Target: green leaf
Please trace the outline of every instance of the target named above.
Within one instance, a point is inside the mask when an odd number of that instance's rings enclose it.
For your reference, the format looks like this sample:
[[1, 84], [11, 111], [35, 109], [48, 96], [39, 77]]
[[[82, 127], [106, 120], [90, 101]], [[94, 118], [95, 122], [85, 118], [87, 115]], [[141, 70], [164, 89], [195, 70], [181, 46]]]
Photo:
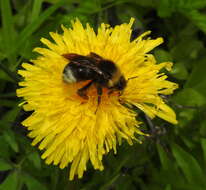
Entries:
[[149, 6], [150, 7], [154, 7], [155, 5], [153, 0], [140, 0], [136, 1], [133, 1], [131, 2], [137, 4], [141, 6], [148, 7]]
[[[196, 90], [192, 88], [186, 88], [182, 90], [174, 97], [174, 102], [183, 106], [203, 106], [206, 102], [206, 98], [200, 93]], [[185, 98], [186, 97], [188, 98]]]
[[31, 16], [31, 22], [35, 22], [33, 21], [36, 20], [38, 17], [41, 11], [41, 7], [43, 2], [43, 0], [34, 0], [33, 5]]
[[195, 147], [195, 145], [192, 140], [191, 142], [191, 139], [189, 139], [183, 135], [182, 134], [181, 138], [183, 142], [184, 142], [187, 147], [191, 149]]
[[46, 2], [54, 4], [55, 3], [59, 2], [61, 0], [43, 0]]
[[173, 66], [172, 71], [170, 73], [176, 78], [182, 80], [186, 80], [188, 77], [188, 72], [185, 65], [183, 64], [185, 63], [175, 63]]
[[19, 147], [17, 142], [13, 131], [9, 129], [7, 130], [5, 130], [3, 134], [5, 140], [15, 152], [18, 152], [19, 151]]
[[[47, 9], [37, 18], [31, 23], [25, 27], [23, 31], [19, 34], [18, 39], [19, 39], [16, 44], [12, 51], [16, 52], [25, 42], [25, 41], [29, 39], [29, 38], [39, 27], [42, 23], [46, 20], [60, 7], [65, 4], [65, 0], [60, 0], [60, 1], [53, 5]], [[16, 65], [11, 69], [14, 70], [16, 70], [15, 69], [17, 65]]]
[[[198, 57], [200, 50], [204, 47], [202, 41], [195, 39], [194, 39], [190, 36], [185, 36], [184, 34], [184, 39], [183, 37], [180, 41], [176, 42], [175, 46], [170, 50], [171, 54], [174, 59], [180, 61], [178, 62], [188, 64], [187, 60], [192, 59], [196, 59]], [[187, 45], [187, 48], [184, 47]], [[187, 42], [189, 41], [190, 43]]]
[[206, 71], [205, 56], [204, 58], [197, 60], [195, 65], [190, 76], [189, 77], [185, 85], [185, 87], [186, 87], [189, 88], [187, 87], [193, 88], [204, 96], [206, 97], [206, 87], [205, 89], [206, 83], [206, 79], [205, 75]]
[[2, 158], [9, 159], [10, 157], [11, 151], [10, 153], [10, 148], [8, 144], [2, 134], [0, 137], [0, 151], [1, 149], [0, 153], [0, 157]]
[[167, 184], [167, 185], [165, 189], [166, 190], [172, 190], [172, 188], [171, 184]]
[[206, 5], [206, 1], [204, 0], [159, 0], [157, 4], [157, 7], [158, 15], [163, 18], [171, 16], [173, 12], [177, 11], [182, 12], [186, 14], [190, 12], [197, 11], [194, 9], [204, 8]]
[[13, 172], [2, 182], [4, 183], [0, 184], [0, 190], [17, 190], [18, 182], [18, 177], [17, 172]]
[[5, 73], [3, 74], [7, 74], [8, 78], [9, 76], [11, 80], [12, 78], [12, 82], [13, 82], [17, 83], [19, 80], [19, 79], [16, 73], [12, 72], [8, 66], [8, 65], [1, 62], [0, 63], [0, 70], [1, 70]]
[[168, 157], [168, 156], [160, 144], [157, 144], [157, 148], [159, 155], [163, 170], [164, 169], [165, 170], [169, 170], [171, 167], [171, 162]]
[[201, 144], [203, 152], [205, 164], [206, 164], [206, 138], [202, 138], [201, 140]]
[[23, 177], [23, 181], [26, 185], [28, 189], [29, 190], [39, 190], [37, 189], [42, 190], [47, 190], [46, 186], [38, 181], [38, 180], [33, 177], [29, 175], [24, 174], [22, 177]]
[[200, 126], [200, 135], [205, 137], [206, 135], [206, 119], [205, 117], [202, 121], [201, 119]]
[[172, 61], [173, 60], [172, 57], [169, 52], [162, 49], [158, 49], [154, 51], [154, 54], [156, 58], [158, 63]]
[[157, 6], [158, 4], [157, 8], [158, 16], [162, 18], [169, 17], [170, 17], [173, 11], [173, 6], [172, 8], [170, 0], [159, 0]]
[[28, 155], [28, 159], [32, 162], [35, 167], [40, 170], [41, 168], [41, 160], [38, 152], [33, 152]]
[[200, 93], [196, 90], [192, 88], [186, 88], [178, 92], [177, 95], [173, 97], [173, 104], [174, 102], [176, 106], [180, 108], [179, 119], [179, 125], [183, 127], [187, 125], [190, 120], [194, 119], [196, 113], [198, 113], [199, 107], [204, 106], [206, 103], [206, 98]]
[[17, 105], [16, 101], [12, 100], [6, 100], [8, 99], [1, 100], [0, 98], [0, 106], [9, 107], [15, 107], [13, 106]]
[[14, 92], [10, 92], [8, 93], [0, 94], [0, 98], [12, 98], [16, 97], [16, 93]]
[[177, 9], [180, 11], [187, 11], [195, 9], [204, 8], [206, 5], [206, 1], [204, 0], [170, 0], [173, 1], [176, 8]]
[[178, 145], [174, 143], [171, 146], [173, 154], [177, 162], [177, 163], [181, 169], [185, 176], [188, 182], [192, 184], [199, 184], [196, 186], [205, 186], [206, 184], [205, 180], [205, 176], [199, 164], [195, 158], [190, 154], [184, 150]]
[[3, 159], [0, 159], [0, 171], [4, 171], [12, 169], [12, 165], [8, 162]]
[[13, 106], [15, 107], [4, 114], [1, 120], [4, 121], [9, 122], [13, 122], [15, 120], [21, 109], [21, 108], [17, 106], [17, 103], [16, 106]]
[[[11, 5], [10, 4], [10, 0], [4, 0], [2, 1], [1, 2], [1, 10], [2, 26], [2, 32], [3, 38], [2, 38], [4, 46], [3, 46], [2, 50], [5, 50], [7, 55], [11, 57], [12, 56], [10, 50], [12, 46], [13, 48], [14, 37], [15, 37], [13, 21]], [[12, 59], [11, 59], [12, 61], [14, 60]]]
[[188, 122], [192, 120], [193, 118], [194, 120], [195, 113], [197, 110], [192, 109], [188, 109], [180, 108], [182, 109], [179, 114], [179, 122], [178, 124], [182, 127], [187, 126]]
[[[4, 72], [5, 71], [0, 70], [0, 79], [6, 81], [13, 82], [13, 79], [12, 78], [8, 76], [9, 75]], [[1, 64], [1, 63], [0, 62], [0, 64]]]
[[190, 11], [185, 11], [184, 14], [198, 27], [205, 33], [206, 33], [206, 21], [205, 23], [206, 18], [206, 14], [203, 14], [201, 13], [197, 10], [192, 10]]
[[94, 13], [94, 12], [98, 12], [100, 9], [98, 2], [99, 1], [92, 0], [88, 1], [83, 1], [81, 2], [79, 8], [75, 11], [81, 14], [83, 13], [84, 14], [91, 14], [91, 12]]

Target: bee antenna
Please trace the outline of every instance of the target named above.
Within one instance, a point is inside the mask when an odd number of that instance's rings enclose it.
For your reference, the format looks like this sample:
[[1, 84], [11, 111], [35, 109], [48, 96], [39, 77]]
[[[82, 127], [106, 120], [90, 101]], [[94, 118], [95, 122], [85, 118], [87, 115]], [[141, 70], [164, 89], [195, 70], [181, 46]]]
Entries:
[[139, 77], [137, 76], [133, 76], [135, 77], [131, 77], [126, 80], [128, 81]]

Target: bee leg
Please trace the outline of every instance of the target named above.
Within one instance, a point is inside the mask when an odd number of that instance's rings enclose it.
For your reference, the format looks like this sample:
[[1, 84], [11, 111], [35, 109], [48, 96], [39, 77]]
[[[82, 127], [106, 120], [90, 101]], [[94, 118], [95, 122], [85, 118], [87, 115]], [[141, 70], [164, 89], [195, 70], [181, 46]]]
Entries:
[[112, 88], [107, 92], [109, 93], [107, 93], [110, 98], [111, 93], [112, 95], [115, 90], [116, 89]]
[[86, 91], [93, 83], [93, 81], [91, 81], [83, 87], [77, 90], [77, 94], [81, 97], [85, 99], [88, 99], [88, 96], [86, 95]]
[[102, 87], [101, 86], [97, 84], [97, 96], [98, 94], [97, 103], [97, 107], [95, 113], [95, 115], [101, 102], [102, 91]]
[[[112, 93], [116, 91], [117, 90], [113, 88], [109, 90], [107, 94], [108, 94], [109, 97]], [[118, 91], [118, 96], [120, 96], [124, 93], [122, 91]]]
[[110, 90], [109, 90], [107, 94], [110, 95], [115, 91], [112, 89]]
[[101, 102], [102, 89], [99, 85], [97, 88], [98, 100], [97, 98], [98, 102], [98, 107]]

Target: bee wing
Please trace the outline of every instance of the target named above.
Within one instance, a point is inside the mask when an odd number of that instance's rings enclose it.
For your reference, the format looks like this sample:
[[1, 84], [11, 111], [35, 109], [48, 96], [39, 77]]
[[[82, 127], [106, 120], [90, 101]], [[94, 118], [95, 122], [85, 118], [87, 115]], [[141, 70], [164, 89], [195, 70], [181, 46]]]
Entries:
[[102, 60], [103, 58], [95, 53], [93, 52], [89, 52], [91, 53], [87, 56], [85, 56], [73, 53], [65, 54], [62, 55], [63, 57], [71, 61], [73, 60], [77, 60], [88, 59], [98, 62]]
[[90, 57], [94, 59], [98, 62], [102, 60], [103, 60], [103, 58], [95, 53], [94, 52], [90, 52], [89, 57]]
[[71, 63], [88, 68], [92, 70], [97, 73], [100, 77], [102, 77], [107, 80], [111, 77], [110, 76], [103, 72], [102, 72], [100, 68], [98, 68], [98, 65], [101, 61], [102, 59], [103, 58], [98, 55], [92, 52], [88, 55], [90, 56], [84, 56], [77, 54], [74, 53], [64, 54], [62, 56], [71, 61], [69, 62]]
[[86, 57], [78, 54], [72, 53], [68, 53], [70, 54], [63, 54], [62, 56], [67, 59], [71, 61], [75, 59], [82, 58]]
[[85, 59], [86, 60], [76, 61], [72, 61], [70, 62], [80, 66], [84, 66], [83, 67], [91, 69], [100, 75], [104, 75], [104, 73], [99, 69], [95, 63], [91, 63], [90, 61]]

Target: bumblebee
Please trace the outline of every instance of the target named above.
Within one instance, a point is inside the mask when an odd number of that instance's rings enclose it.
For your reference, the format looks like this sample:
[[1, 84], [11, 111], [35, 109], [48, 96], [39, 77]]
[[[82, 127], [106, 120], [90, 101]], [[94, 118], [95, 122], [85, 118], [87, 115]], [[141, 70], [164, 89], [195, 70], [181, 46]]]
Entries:
[[69, 60], [69, 62], [65, 67], [63, 71], [63, 81], [67, 83], [74, 83], [84, 81], [89, 81], [86, 85], [81, 88], [77, 90], [77, 94], [81, 97], [85, 99], [88, 99], [87, 92], [88, 88], [92, 85], [95, 85], [97, 92], [98, 97], [97, 99], [98, 105], [100, 104], [101, 100], [102, 92], [103, 94], [102, 88], [106, 88], [109, 89], [108, 93], [111, 93], [115, 91], [119, 91], [121, 92], [126, 87], [126, 83], [127, 83], [124, 77], [119, 69], [115, 64], [115, 63], [110, 60], [105, 59], [98, 55], [92, 52], [89, 55], [85, 56], [77, 54], [71, 53], [67, 54], [63, 54], [63, 57]]

